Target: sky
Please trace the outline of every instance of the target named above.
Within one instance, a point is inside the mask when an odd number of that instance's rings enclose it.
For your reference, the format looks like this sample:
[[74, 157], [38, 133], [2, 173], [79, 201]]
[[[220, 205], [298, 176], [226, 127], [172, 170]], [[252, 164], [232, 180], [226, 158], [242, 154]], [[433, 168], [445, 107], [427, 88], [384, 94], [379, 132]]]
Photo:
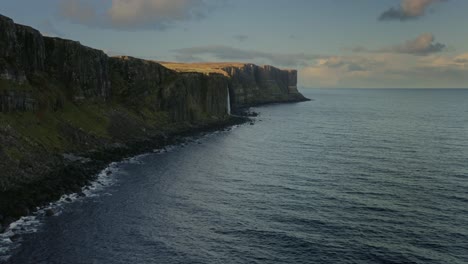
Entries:
[[152, 60], [190, 62], [207, 61], [249, 62], [259, 64], [268, 64], [283, 68], [296, 68], [299, 72], [299, 83], [301, 87], [324, 88], [468, 88], [468, 1], [464, 0], [40, 0], [1, 0], [0, 13], [13, 19], [18, 23], [28, 25], [38, 29], [45, 35], [76, 40], [87, 46], [103, 50], [111, 56], [126, 55]]

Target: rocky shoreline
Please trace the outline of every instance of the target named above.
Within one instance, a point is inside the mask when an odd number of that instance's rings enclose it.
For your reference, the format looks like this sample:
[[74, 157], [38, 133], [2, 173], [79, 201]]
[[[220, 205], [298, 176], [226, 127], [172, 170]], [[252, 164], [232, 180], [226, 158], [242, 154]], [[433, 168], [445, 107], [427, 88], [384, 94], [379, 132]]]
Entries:
[[297, 71], [293, 69], [281, 69], [268, 65], [261, 66], [249, 63], [166, 63], [135, 58], [126, 56], [112, 57], [100, 50], [85, 46], [76, 41], [44, 36], [36, 29], [15, 23], [11, 18], [0, 15], [0, 230], [4, 229], [14, 220], [31, 213], [39, 206], [43, 206], [67, 193], [79, 193], [82, 187], [90, 183], [98, 172], [111, 162], [176, 143], [184, 137], [207, 131], [217, 130], [248, 121], [248, 107], [265, 104], [308, 101], [297, 89]]
[[68, 154], [63, 164], [58, 164], [58, 168], [38, 181], [29, 184], [17, 189], [0, 192], [0, 208], [2, 213], [0, 216], [0, 234], [8, 228], [9, 224], [24, 216], [28, 215], [51, 202], [58, 200], [63, 195], [73, 193], [77, 193], [82, 196], [82, 188], [90, 184], [97, 177], [97, 173], [101, 171], [112, 162], [116, 162], [131, 157], [142, 154], [151, 152], [155, 149], [164, 149], [166, 146], [183, 143], [187, 138], [199, 136], [205, 133], [224, 130], [230, 127], [252, 121], [246, 116], [234, 116], [224, 121], [183, 130], [170, 134], [160, 135], [156, 137], [150, 138], [127, 145], [116, 145], [100, 150], [78, 155]]

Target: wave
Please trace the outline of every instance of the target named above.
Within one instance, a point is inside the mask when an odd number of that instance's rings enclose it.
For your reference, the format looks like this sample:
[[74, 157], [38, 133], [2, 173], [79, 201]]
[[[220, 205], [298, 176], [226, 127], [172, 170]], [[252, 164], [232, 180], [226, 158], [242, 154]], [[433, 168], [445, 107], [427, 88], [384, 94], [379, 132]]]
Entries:
[[[82, 187], [81, 192], [63, 195], [56, 201], [42, 207], [38, 207], [36, 211], [31, 215], [22, 217], [18, 220], [12, 223], [6, 228], [5, 232], [0, 234], [0, 262], [6, 262], [11, 257], [11, 253], [21, 245], [22, 240], [22, 236], [37, 232], [46, 217], [57, 216], [61, 214], [66, 205], [74, 202], [78, 200], [83, 199], [100, 196], [100, 195], [104, 189], [114, 184], [116, 180], [115, 179], [114, 174], [119, 171], [119, 163], [115, 162], [110, 164], [97, 175], [96, 179], [86, 186]], [[138, 156], [122, 162], [132, 163], [137, 162], [142, 157]]]
[[60, 215], [67, 205], [76, 201], [85, 199], [96, 198], [104, 194], [108, 195], [110, 194], [103, 191], [117, 182], [116, 174], [120, 172], [121, 165], [126, 164], [144, 164], [144, 158], [150, 155], [168, 153], [191, 144], [200, 144], [205, 140], [219, 133], [230, 131], [242, 125], [236, 125], [223, 131], [216, 131], [196, 137], [188, 137], [183, 139], [183, 141], [154, 150], [149, 153], [145, 153], [117, 162], [112, 162], [105, 168], [98, 173], [96, 179], [86, 186], [82, 187], [80, 192], [63, 195], [56, 201], [42, 207], [38, 207], [35, 212], [28, 216], [21, 217], [20, 219], [12, 223], [6, 228], [5, 232], [0, 234], [0, 263], [8, 261], [14, 251], [20, 247], [23, 240], [21, 236], [37, 232], [47, 217], [56, 216]]

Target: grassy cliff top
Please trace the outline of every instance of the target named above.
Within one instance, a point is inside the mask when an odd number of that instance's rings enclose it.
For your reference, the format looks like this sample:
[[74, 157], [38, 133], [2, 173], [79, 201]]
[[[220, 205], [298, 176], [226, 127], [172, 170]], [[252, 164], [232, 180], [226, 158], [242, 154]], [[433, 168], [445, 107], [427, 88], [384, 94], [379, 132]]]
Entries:
[[227, 76], [227, 72], [222, 69], [228, 67], [242, 67], [248, 64], [247, 63], [227, 62], [213, 62], [193, 63], [189, 63], [167, 62], [160, 62], [159, 60], [158, 64], [159, 63], [168, 68], [180, 72], [198, 72], [207, 74], [210, 73], [215, 73], [222, 74]]

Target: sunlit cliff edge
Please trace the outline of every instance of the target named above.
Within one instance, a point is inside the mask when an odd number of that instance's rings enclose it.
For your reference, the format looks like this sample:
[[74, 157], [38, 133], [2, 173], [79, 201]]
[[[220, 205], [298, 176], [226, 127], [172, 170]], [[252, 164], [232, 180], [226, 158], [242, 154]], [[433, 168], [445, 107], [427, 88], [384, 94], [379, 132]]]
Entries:
[[109, 57], [102, 51], [84, 46], [75, 41], [44, 36], [31, 27], [15, 24], [10, 18], [0, 15], [0, 230], [15, 218], [30, 213], [35, 207], [56, 199], [66, 192], [77, 192], [90, 180], [90, 176], [109, 162], [127, 156], [137, 154], [168, 143], [172, 135], [181, 135], [207, 128], [220, 128], [240, 121], [229, 114], [229, 109], [237, 109], [267, 103], [307, 101], [297, 89], [297, 70], [282, 70], [274, 67], [240, 63], [211, 63], [189, 64], [157, 62], [124, 56], [118, 57]]

